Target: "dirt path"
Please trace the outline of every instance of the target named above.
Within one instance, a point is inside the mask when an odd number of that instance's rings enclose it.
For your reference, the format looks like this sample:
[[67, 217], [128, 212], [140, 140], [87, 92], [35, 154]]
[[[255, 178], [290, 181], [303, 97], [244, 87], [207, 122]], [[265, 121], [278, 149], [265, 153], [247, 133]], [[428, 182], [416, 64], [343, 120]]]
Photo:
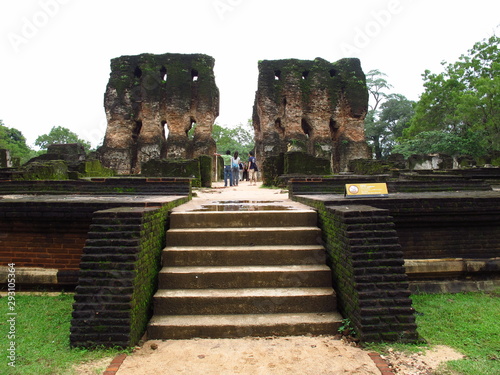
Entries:
[[366, 351], [346, 345], [340, 340], [336, 340], [332, 337], [301, 337], [250, 338], [234, 339], [206, 339], [155, 341], [149, 341], [133, 354], [126, 359], [116, 375], [140, 375], [173, 374], [208, 375], [212, 374], [223, 375], [235, 374], [256, 375], [281, 374], [309, 374], [313, 375], [328, 374], [358, 374], [363, 375], [380, 374], [380, 372]]

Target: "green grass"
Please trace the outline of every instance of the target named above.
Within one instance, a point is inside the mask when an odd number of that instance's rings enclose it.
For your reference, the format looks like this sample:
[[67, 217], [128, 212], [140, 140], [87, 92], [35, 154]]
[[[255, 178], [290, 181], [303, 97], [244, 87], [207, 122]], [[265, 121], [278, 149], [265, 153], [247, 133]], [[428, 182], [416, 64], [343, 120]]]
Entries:
[[[8, 308], [7, 297], [0, 298], [0, 346], [2, 353], [0, 357], [0, 374], [6, 374], [19, 375], [23, 374], [36, 375], [71, 374], [73, 365], [87, 362], [107, 357], [111, 358], [121, 351], [113, 349], [102, 349], [89, 351], [84, 349], [71, 349], [69, 343], [70, 324], [73, 299], [73, 294], [61, 294], [56, 296], [42, 295], [18, 295], [15, 298], [16, 323], [15, 328], [15, 340], [9, 340]], [[7, 354], [11, 341], [15, 341], [16, 347], [16, 357], [15, 368], [8, 365]], [[95, 373], [100, 374], [106, 369], [104, 368]]]
[[422, 338], [427, 341], [428, 345], [381, 344], [368, 346], [374, 350], [384, 352], [391, 348], [400, 351], [421, 351], [429, 345], [446, 345], [465, 355], [465, 359], [450, 361], [446, 363], [446, 370], [450, 370], [460, 374], [469, 375], [493, 375], [500, 374], [500, 295], [483, 293], [462, 293], [454, 294], [412, 295], [413, 306], [417, 312], [417, 321], [418, 331]]

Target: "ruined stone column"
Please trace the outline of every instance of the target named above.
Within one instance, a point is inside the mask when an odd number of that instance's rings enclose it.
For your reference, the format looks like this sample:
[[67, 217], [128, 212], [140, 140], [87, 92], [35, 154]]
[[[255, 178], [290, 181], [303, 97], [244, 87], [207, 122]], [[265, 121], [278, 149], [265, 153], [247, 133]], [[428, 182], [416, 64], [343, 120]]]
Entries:
[[259, 62], [258, 88], [256, 94], [253, 115], [253, 122], [255, 134], [256, 150], [261, 162], [268, 156], [275, 156], [288, 151], [301, 151], [319, 157], [330, 159], [332, 171], [336, 172], [345, 170], [349, 160], [360, 158], [370, 158], [370, 152], [365, 140], [364, 131], [364, 121], [368, 108], [368, 95], [365, 78], [358, 59], [342, 59], [333, 64], [319, 57], [312, 61], [292, 59], [282, 60], [265, 60]]
[[[169, 158], [193, 158], [203, 154], [212, 154], [215, 150], [215, 142], [211, 135], [213, 124], [219, 112], [219, 92], [215, 82], [213, 57], [201, 54], [143, 54], [134, 56], [123, 56], [111, 60], [111, 72], [105, 95], [104, 102], [108, 125], [103, 145], [100, 151], [102, 164], [114, 169], [120, 174], [140, 173], [142, 163], [152, 159]], [[188, 135], [192, 127], [195, 127], [193, 137]]]

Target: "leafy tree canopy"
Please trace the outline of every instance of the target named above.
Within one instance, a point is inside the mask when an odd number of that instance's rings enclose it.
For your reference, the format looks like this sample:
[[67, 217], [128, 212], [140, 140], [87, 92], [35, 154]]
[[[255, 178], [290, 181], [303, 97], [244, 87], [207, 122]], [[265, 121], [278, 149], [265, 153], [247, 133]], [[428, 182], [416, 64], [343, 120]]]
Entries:
[[48, 134], [41, 135], [37, 137], [35, 141], [35, 145], [45, 150], [52, 144], [59, 144], [78, 143], [83, 145], [87, 153], [90, 149], [92, 145], [88, 142], [79, 138], [77, 134], [64, 127], [59, 126], [55, 127], [55, 125]]
[[386, 158], [389, 155], [395, 143], [397, 138], [401, 136], [404, 129], [409, 126], [409, 121], [413, 114], [413, 102], [402, 95], [398, 94], [390, 94], [386, 91], [393, 87], [385, 80], [386, 75], [378, 70], [371, 70], [367, 75], [367, 86], [372, 100], [373, 100], [365, 120], [365, 133], [368, 143], [372, 148], [376, 159]]
[[249, 119], [246, 125], [240, 124], [233, 128], [228, 128], [215, 124], [213, 125], [212, 136], [216, 142], [217, 146], [217, 153], [224, 154], [229, 149], [233, 155], [234, 151], [239, 151], [240, 157], [244, 157], [254, 148], [253, 131], [252, 121]]
[[14, 128], [9, 128], [5, 126], [2, 120], [0, 120], [0, 148], [6, 149], [10, 151], [11, 157], [20, 159], [21, 163], [25, 162], [34, 156], [35, 156], [35, 152], [26, 144], [26, 138], [23, 136], [22, 132]]
[[[408, 149], [414, 144], [431, 135], [435, 141], [432, 148], [437, 144], [451, 146], [437, 151], [457, 155], [465, 151], [475, 156], [481, 156], [500, 149], [500, 81], [500, 64], [499, 37], [493, 36], [480, 42], [476, 43], [466, 55], [462, 55], [457, 62], [450, 64], [443, 62], [444, 72], [438, 74], [434, 74], [427, 70], [423, 76], [425, 90], [415, 108], [415, 115], [410, 122], [410, 127], [403, 132], [402, 147]], [[453, 138], [453, 144], [448, 143]], [[469, 145], [465, 149], [462, 145]]]

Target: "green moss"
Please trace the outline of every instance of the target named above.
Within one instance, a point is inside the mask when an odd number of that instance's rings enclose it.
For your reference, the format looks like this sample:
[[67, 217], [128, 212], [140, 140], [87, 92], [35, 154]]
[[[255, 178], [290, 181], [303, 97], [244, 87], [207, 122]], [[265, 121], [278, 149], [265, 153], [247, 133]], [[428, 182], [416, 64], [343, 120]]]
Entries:
[[27, 180], [25, 181], [34, 180], [68, 180], [68, 166], [64, 161], [60, 160], [50, 160], [52, 161], [40, 162], [35, 162], [28, 164], [20, 169], [20, 173], [12, 177], [16, 180]]
[[262, 166], [263, 172], [264, 170], [263, 177], [263, 185], [268, 186], [279, 186], [282, 184], [279, 178], [284, 172], [284, 154], [282, 153], [276, 156], [268, 156], [265, 160]]
[[202, 155], [198, 157], [199, 161], [200, 169], [201, 187], [211, 187], [212, 179], [212, 157], [208, 155]]
[[143, 164], [142, 165], [141, 175], [148, 177], [177, 177], [192, 178], [192, 186], [200, 188], [201, 184], [200, 159], [181, 160], [179, 159], [174, 160], [170, 159], [163, 159], [161, 160], [150, 160]]
[[103, 167], [99, 160], [91, 160], [80, 163], [78, 167], [78, 178], [93, 177], [111, 177], [116, 175], [115, 171], [109, 168]]
[[[175, 107], [188, 111], [191, 106], [192, 97], [196, 96], [199, 100], [201, 105], [214, 108], [218, 102], [219, 94], [213, 71], [215, 61], [211, 56], [200, 54], [143, 54], [132, 56], [122, 56], [111, 60], [111, 73], [107, 89], [116, 89], [119, 101], [123, 104], [127, 102], [126, 97], [127, 93], [132, 94], [136, 99], [157, 102], [163, 101], [175, 103]], [[135, 117], [137, 109], [131, 108], [130, 117]], [[193, 80], [193, 76], [197, 76], [197, 81]], [[166, 80], [163, 78], [166, 73]]]
[[330, 161], [327, 159], [318, 158], [310, 155], [304, 152], [289, 152], [284, 154], [284, 173], [287, 174], [319, 175], [327, 175], [330, 171]]
[[[266, 96], [274, 99], [276, 105], [280, 105], [283, 99], [283, 93], [286, 84], [299, 84], [303, 104], [307, 107], [311, 99], [311, 93], [316, 90], [321, 91], [326, 91], [330, 100], [330, 111], [335, 110], [342, 95], [346, 98], [353, 113], [356, 117], [366, 113], [368, 104], [368, 94], [365, 75], [362, 70], [358, 59], [350, 58], [331, 63], [320, 58], [313, 60], [288, 59], [284, 60], [267, 60], [259, 61], [259, 90], [264, 91]], [[276, 79], [278, 75], [280, 79]]]

